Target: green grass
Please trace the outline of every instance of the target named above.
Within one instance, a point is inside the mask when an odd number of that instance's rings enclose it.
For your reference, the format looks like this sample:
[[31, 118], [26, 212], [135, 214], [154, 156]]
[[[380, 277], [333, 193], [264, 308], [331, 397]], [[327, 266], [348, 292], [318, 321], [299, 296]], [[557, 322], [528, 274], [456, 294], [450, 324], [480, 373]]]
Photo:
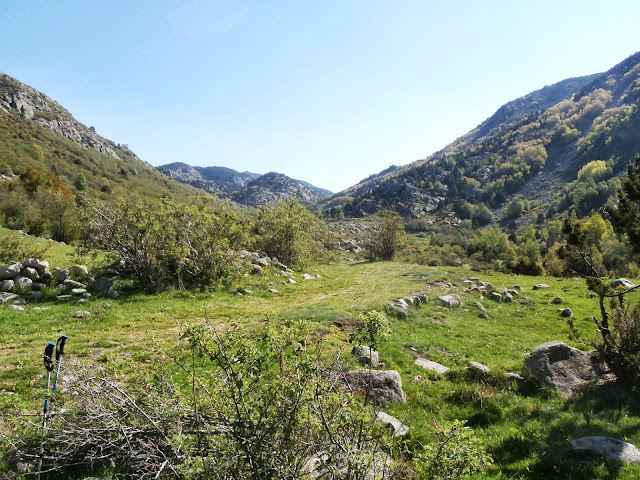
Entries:
[[[298, 275], [296, 284], [281, 284], [282, 278], [270, 275], [247, 277], [235, 287], [254, 292], [241, 297], [236, 292], [165, 291], [154, 295], [125, 292], [117, 301], [94, 297], [87, 302], [47, 300], [28, 302], [23, 313], [1, 308], [0, 391], [5, 410], [17, 405], [24, 411], [39, 412], [45, 380], [41, 356], [46, 343], [65, 333], [68, 337], [66, 361], [102, 364], [108, 359], [127, 359], [149, 364], [178, 342], [181, 324], [203, 323], [207, 315], [214, 324], [238, 323], [250, 329], [259, 329], [267, 322], [277, 325], [286, 320], [306, 320], [315, 336], [323, 335], [328, 345], [349, 354], [349, 329], [339, 327], [365, 309], [382, 309], [389, 300], [416, 292], [427, 292], [428, 304], [411, 307], [407, 320], [391, 319], [392, 335], [379, 349], [385, 368], [399, 370], [408, 399], [406, 405], [391, 405], [384, 409], [412, 427], [410, 435], [401, 442], [408, 446], [431, 441], [434, 420], [464, 419], [472, 426], [496, 462], [483, 478], [500, 479], [574, 478], [625, 479], [638, 478], [639, 468], [603, 461], [582, 465], [567, 459], [568, 440], [589, 435], [607, 435], [640, 445], [640, 416], [633, 403], [625, 399], [609, 400], [587, 393], [567, 401], [558, 394], [531, 384], [523, 394], [505, 380], [506, 371], [521, 372], [524, 355], [541, 343], [557, 339], [585, 349], [568, 340], [566, 322], [558, 313], [558, 307], [570, 307], [581, 330], [590, 334], [594, 329], [589, 317], [597, 312], [597, 299], [591, 297], [582, 280], [517, 276], [450, 267], [428, 267], [403, 263], [340, 263], [310, 269], [308, 273], [326, 275], [319, 279], [305, 281]], [[520, 285], [525, 289], [511, 304], [499, 304], [464, 291], [462, 280], [477, 276], [499, 288]], [[441, 376], [427, 372], [412, 364], [417, 355], [437, 361], [451, 368], [449, 375]], [[57, 245], [49, 251], [57, 259], [54, 265], [76, 264], [71, 247]], [[436, 297], [446, 291], [460, 294], [463, 306], [451, 310], [440, 306]], [[472, 375], [464, 370], [470, 360], [486, 363], [492, 370], [488, 376]], [[92, 316], [81, 320], [74, 317], [76, 310], [89, 310]], [[479, 318], [478, 300], [485, 306], [488, 318]], [[563, 305], [552, 304], [551, 299], [557, 295], [566, 298]], [[547, 283], [550, 289], [532, 290], [536, 283]], [[268, 292], [269, 287], [279, 290], [277, 296]], [[418, 374], [423, 381], [413, 381]], [[455, 287], [443, 286], [448, 281]]]

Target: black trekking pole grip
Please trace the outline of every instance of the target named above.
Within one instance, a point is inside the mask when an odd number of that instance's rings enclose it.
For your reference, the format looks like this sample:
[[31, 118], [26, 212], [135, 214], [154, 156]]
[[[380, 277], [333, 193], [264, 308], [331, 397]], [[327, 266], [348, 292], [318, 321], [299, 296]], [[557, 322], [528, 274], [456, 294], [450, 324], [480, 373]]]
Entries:
[[69, 338], [65, 335], [63, 335], [58, 338], [56, 345], [56, 362], [58, 362], [59, 361], [61, 356], [64, 355], [64, 350], [67, 338]]
[[44, 359], [44, 365], [48, 372], [53, 371], [54, 367], [54, 348], [56, 348], [56, 344], [52, 342], [48, 342], [50, 343], [46, 346], [43, 359]]

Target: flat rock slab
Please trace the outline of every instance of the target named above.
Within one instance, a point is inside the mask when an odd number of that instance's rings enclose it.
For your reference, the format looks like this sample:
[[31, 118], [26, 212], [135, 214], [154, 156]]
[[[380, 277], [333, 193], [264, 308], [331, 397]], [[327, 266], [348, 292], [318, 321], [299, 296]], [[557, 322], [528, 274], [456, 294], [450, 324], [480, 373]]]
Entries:
[[633, 445], [629, 443], [609, 437], [597, 436], [593, 436], [572, 440], [569, 444], [576, 450], [585, 450], [619, 461], [632, 464], [640, 464], [640, 451]]
[[13, 293], [2, 293], [4, 294], [0, 294], [0, 302], [6, 303], [7, 302], [18, 297], [18, 295]]
[[414, 364], [422, 368], [433, 371], [439, 374], [445, 375], [450, 369], [447, 367], [434, 361], [429, 360], [422, 358], [417, 358], [414, 362]]

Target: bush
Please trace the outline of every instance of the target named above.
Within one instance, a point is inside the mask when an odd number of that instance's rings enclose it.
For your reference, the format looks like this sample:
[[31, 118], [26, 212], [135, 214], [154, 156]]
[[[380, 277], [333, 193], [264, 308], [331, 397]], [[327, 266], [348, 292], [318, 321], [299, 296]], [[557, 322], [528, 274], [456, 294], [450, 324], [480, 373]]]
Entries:
[[326, 247], [329, 237], [329, 231], [326, 225], [322, 220], [315, 216], [305, 207], [298, 202], [297, 198], [294, 197], [287, 201], [278, 201], [274, 207], [262, 206], [254, 226], [256, 248], [286, 264], [292, 266], [302, 267], [325, 261], [329, 258], [329, 252]]
[[404, 228], [402, 218], [396, 211], [389, 209], [379, 211], [374, 218], [375, 225], [372, 230], [372, 236], [369, 248], [373, 258], [383, 260], [392, 260], [398, 247], [400, 246], [404, 235]]

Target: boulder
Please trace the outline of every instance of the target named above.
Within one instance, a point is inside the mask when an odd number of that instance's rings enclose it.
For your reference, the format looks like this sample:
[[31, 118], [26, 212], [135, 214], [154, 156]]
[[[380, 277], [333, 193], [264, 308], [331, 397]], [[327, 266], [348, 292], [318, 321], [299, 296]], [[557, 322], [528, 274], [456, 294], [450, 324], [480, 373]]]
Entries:
[[100, 293], [107, 293], [111, 288], [113, 284], [113, 280], [111, 278], [103, 277], [99, 277], [93, 282], [92, 287], [93, 290]]
[[0, 281], [0, 291], [7, 292], [11, 291], [14, 288], [15, 284], [14, 280], [4, 280]]
[[41, 262], [36, 258], [29, 258], [22, 263], [24, 269], [25, 268], [34, 268]]
[[550, 288], [549, 285], [545, 284], [537, 284], [533, 286], [533, 290], [547, 289]]
[[385, 310], [389, 313], [398, 317], [399, 318], [407, 318], [408, 314], [408, 310], [407, 310], [406, 306], [401, 305], [392, 303], [386, 305]]
[[372, 349], [368, 346], [362, 345], [355, 345], [352, 350], [352, 353], [355, 357], [358, 362], [362, 365], [369, 365], [372, 367], [376, 367], [379, 363], [379, 355], [377, 351]]
[[553, 297], [551, 301], [552, 301], [552, 304], [560, 304], [564, 303], [564, 298], [562, 297]]
[[572, 310], [569, 308], [565, 308], [563, 309], [559, 309], [559, 311], [562, 317], [572, 317], [573, 315]]
[[56, 268], [54, 271], [54, 279], [55, 277], [57, 283], [62, 283], [69, 278], [69, 270], [67, 269]]
[[253, 275], [262, 275], [263, 273], [262, 267], [254, 264], [254, 265], [251, 266], [251, 272], [249, 272]]
[[46, 288], [46, 284], [39, 282], [34, 282], [31, 286], [32, 290], [34, 291], [38, 291], [38, 292], [42, 291]]
[[67, 278], [64, 282], [65, 288], [69, 289], [80, 288], [87, 288], [85, 287], [87, 286], [82, 283]]
[[309, 274], [305, 273], [302, 275], [302, 279], [305, 280], [312, 280], [317, 278]]
[[33, 281], [36, 281], [40, 279], [40, 276], [35, 268], [30, 267], [26, 267], [22, 269], [22, 275], [27, 277]]
[[376, 405], [383, 406], [391, 402], [402, 403], [406, 403], [406, 397], [402, 387], [402, 381], [399, 373], [394, 370], [367, 370], [363, 369], [347, 372], [346, 377], [348, 387], [353, 391], [363, 391], [367, 396], [367, 401], [371, 401]]
[[13, 279], [21, 273], [22, 264], [16, 262], [12, 262], [7, 265], [0, 268], [0, 280]]
[[39, 261], [34, 268], [35, 268], [39, 275], [42, 275], [49, 272], [49, 268], [50, 266], [49, 262], [45, 261]]
[[426, 293], [420, 293], [416, 295], [416, 296], [421, 303], [426, 303], [428, 298], [427, 297]]
[[629, 443], [609, 437], [599, 436], [594, 436], [590, 437], [585, 437], [573, 440], [569, 443], [575, 450], [586, 451], [590, 452], [629, 464], [640, 464], [640, 451], [633, 445]]
[[82, 279], [86, 278], [89, 274], [87, 267], [84, 265], [75, 265], [69, 268], [69, 274], [72, 278], [77, 279]]
[[454, 294], [449, 294], [438, 297], [438, 299], [442, 305], [448, 308], [452, 308], [457, 307], [461, 305], [460, 297], [458, 295]]
[[25, 276], [21, 275], [17, 275], [14, 280], [15, 284], [16, 287], [21, 288], [31, 288], [33, 281], [29, 278]]
[[11, 305], [7, 305], [6, 309], [17, 311], [24, 311], [24, 309], [23, 307], [18, 305], [13, 305], [13, 304]]
[[524, 359], [524, 372], [534, 377], [540, 382], [549, 386], [558, 391], [567, 398], [573, 395], [578, 388], [587, 382], [597, 378], [601, 372], [599, 366], [597, 351], [583, 352], [557, 340], [539, 345]]
[[111, 289], [109, 291], [108, 289], [107, 296], [108, 298], [113, 300], [118, 298], [119, 297], [119, 293], [115, 290]]
[[79, 318], [80, 319], [85, 318], [90, 316], [92, 314], [88, 311], [76, 311], [74, 315], [75, 318]]
[[503, 297], [500, 293], [496, 292], [491, 292], [489, 296], [490, 299], [498, 303], [501, 303], [503, 299]]
[[512, 295], [508, 293], [504, 293], [503, 298], [503, 302], [505, 303], [509, 303], [513, 302], [513, 297]]
[[443, 375], [447, 373], [450, 369], [443, 365], [434, 361], [429, 360], [422, 358], [418, 358], [414, 360], [414, 364], [420, 367], [437, 373]]

